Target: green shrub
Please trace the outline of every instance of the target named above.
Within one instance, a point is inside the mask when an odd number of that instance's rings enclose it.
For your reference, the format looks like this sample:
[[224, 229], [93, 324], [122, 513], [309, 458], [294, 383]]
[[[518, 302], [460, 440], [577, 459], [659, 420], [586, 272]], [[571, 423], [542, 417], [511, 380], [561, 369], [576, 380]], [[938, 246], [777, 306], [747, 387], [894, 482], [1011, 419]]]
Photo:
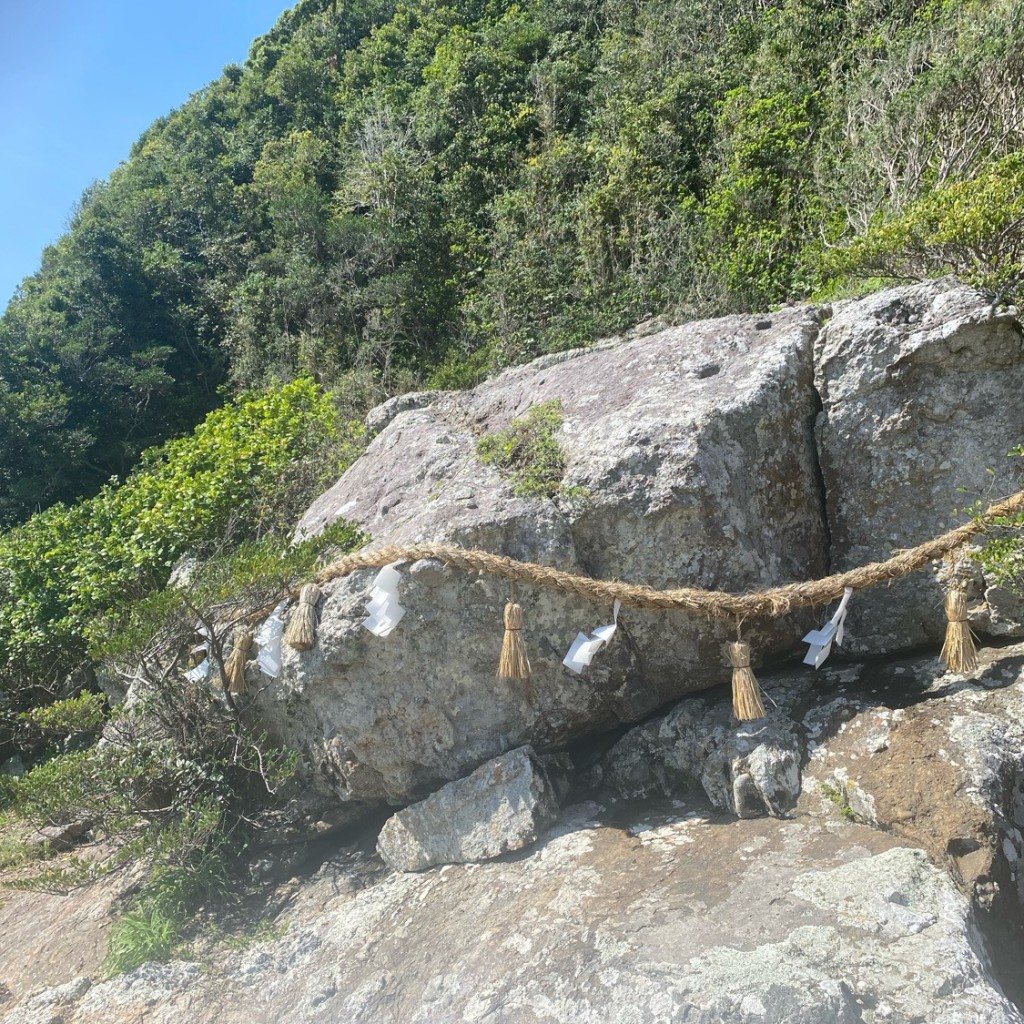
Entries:
[[22, 728], [18, 741], [22, 749], [31, 749], [43, 743], [58, 743], [66, 748], [75, 743], [86, 741], [100, 732], [105, 721], [106, 698], [100, 694], [84, 692], [74, 697], [30, 709], [18, 715]]
[[138, 469], [123, 483], [112, 482], [93, 498], [72, 507], [56, 505], [0, 537], [0, 694], [26, 707], [68, 689], [68, 676], [86, 661], [86, 627], [93, 617], [127, 605], [164, 585], [178, 559], [187, 551], [203, 557], [247, 538], [285, 533], [304, 504], [337, 474], [358, 446], [361, 427], [340, 427], [330, 399], [308, 380], [299, 380], [282, 387], [244, 398], [211, 414], [191, 435], [146, 452]]
[[[197, 563], [184, 580], [129, 605], [113, 609], [91, 625], [92, 651], [109, 672], [122, 672], [132, 685], [132, 698], [107, 718], [104, 744], [62, 752], [38, 764], [2, 792], [10, 818], [37, 825], [86, 821], [102, 852], [96, 857], [76, 856], [49, 863], [9, 884], [19, 888], [62, 893], [131, 862], [147, 867], [139, 893], [113, 931], [106, 967], [112, 974], [151, 959], [166, 958], [182, 948], [201, 913], [236, 897], [242, 881], [234, 870], [248, 844], [275, 826], [298, 763], [298, 754], [276, 747], [259, 728], [253, 697], [215, 688], [211, 680], [190, 680], [185, 673], [199, 626], [206, 630], [212, 664], [222, 666], [233, 623], [255, 608], [277, 603], [283, 591], [311, 574], [319, 558], [363, 544], [365, 538], [349, 524], [337, 522], [320, 536], [294, 546], [276, 535], [250, 540]], [[86, 695], [25, 713], [24, 719], [59, 731], [68, 726], [93, 725], [104, 707], [100, 698]]]
[[478, 451], [482, 461], [496, 468], [511, 480], [514, 493], [519, 496], [535, 496], [554, 497], [559, 492], [565, 471], [565, 461], [556, 436], [564, 421], [562, 406], [558, 400], [552, 400], [531, 407], [524, 416], [513, 420], [505, 429], [479, 439]]
[[86, 629], [90, 655], [116, 671], [120, 669], [130, 681], [135, 675], [139, 662], [156, 651], [178, 644], [183, 652], [196, 642], [196, 625], [207, 625], [216, 636], [226, 632], [238, 613], [276, 603], [281, 594], [310, 575], [319, 561], [332, 554], [355, 550], [369, 539], [346, 520], [337, 520], [317, 535], [295, 545], [278, 536], [243, 541], [236, 547], [195, 564], [186, 583], [164, 589], [95, 618]]
[[866, 233], [831, 258], [833, 272], [872, 276], [880, 274], [892, 278], [921, 279], [931, 275], [952, 272], [970, 283], [993, 292], [1000, 301], [1015, 297], [1024, 279], [1024, 152], [1016, 152], [985, 165], [975, 177], [943, 183], [909, 205], [898, 217], [877, 217]]

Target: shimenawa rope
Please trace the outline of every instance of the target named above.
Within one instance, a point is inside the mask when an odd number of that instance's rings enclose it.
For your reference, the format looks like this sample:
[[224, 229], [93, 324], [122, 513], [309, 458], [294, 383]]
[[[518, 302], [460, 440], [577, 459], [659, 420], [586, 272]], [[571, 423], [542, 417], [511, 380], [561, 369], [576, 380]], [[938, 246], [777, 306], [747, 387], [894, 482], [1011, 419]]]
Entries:
[[[784, 614], [797, 607], [821, 606], [841, 597], [846, 588], [858, 591], [907, 576], [931, 562], [953, 553], [994, 522], [1024, 513], [1024, 490], [989, 507], [981, 516], [916, 547], [901, 551], [890, 558], [816, 580], [793, 583], [740, 595], [694, 588], [659, 590], [643, 585], [595, 579], [483, 551], [442, 544], [388, 545], [342, 557], [314, 575], [314, 584], [321, 585], [365, 568], [380, 568], [400, 561], [437, 560], [467, 572], [486, 573], [509, 581], [551, 588], [599, 602], [615, 602], [633, 608], [682, 610], [740, 622], [749, 617]], [[734, 670], [734, 704], [738, 718], [758, 717], [763, 711], [750, 663], [749, 647], [738, 639], [729, 652]], [[946, 661], [952, 671], [969, 671], [975, 662], [962, 596], [951, 596], [947, 604], [949, 634], [944, 652], [957, 652]], [[502, 658], [510, 664], [514, 643], [522, 647], [520, 606], [510, 602], [505, 613], [506, 634]], [[309, 600], [317, 591], [314, 585], [288, 590], [288, 599], [301, 595], [300, 609], [314, 616], [306, 631], [315, 630], [315, 601]], [[243, 617], [250, 624], [268, 615], [276, 602]], [[509, 678], [520, 678], [529, 671], [524, 647], [515, 672]], [[296, 649], [308, 649], [314, 641], [311, 635], [307, 644]]]
[[[740, 595], [694, 588], [659, 590], [643, 585], [593, 579], [542, 565], [482, 551], [441, 544], [388, 545], [342, 557], [315, 574], [314, 583], [322, 585], [361, 569], [378, 568], [400, 561], [438, 560], [463, 571], [489, 574], [514, 582], [553, 588], [599, 602], [620, 601], [624, 606], [642, 609], [673, 609], [700, 613], [723, 619], [738, 619], [766, 615], [778, 616], [798, 607], [821, 606], [841, 597], [846, 586], [856, 591], [902, 578], [961, 547], [994, 521], [1024, 512], [1024, 490], [992, 506], [976, 519], [913, 548], [901, 551], [885, 561], [871, 563], [817, 580], [793, 583]], [[275, 605], [268, 605], [246, 617], [254, 622], [268, 614]], [[285, 596], [294, 600], [301, 588], [292, 588]]]

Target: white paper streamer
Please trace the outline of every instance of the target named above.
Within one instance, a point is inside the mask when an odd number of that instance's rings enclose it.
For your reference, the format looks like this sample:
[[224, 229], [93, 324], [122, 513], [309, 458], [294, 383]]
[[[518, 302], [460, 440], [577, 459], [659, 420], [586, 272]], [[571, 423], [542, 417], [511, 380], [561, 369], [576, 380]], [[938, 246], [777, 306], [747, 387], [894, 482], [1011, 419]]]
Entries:
[[280, 676], [282, 663], [282, 652], [281, 648], [282, 636], [285, 628], [284, 613], [287, 606], [287, 600], [279, 604], [259, 628], [254, 637], [254, 641], [259, 647], [257, 659], [261, 671], [272, 679]]
[[361, 624], [375, 635], [382, 638], [388, 636], [401, 620], [406, 611], [399, 602], [397, 587], [402, 578], [402, 574], [392, 566], [384, 566], [375, 578], [369, 601], [365, 605], [369, 617]]
[[591, 664], [592, 659], [603, 646], [610, 642], [617, 629], [617, 620], [621, 604], [617, 599], [613, 606], [613, 623], [595, 629], [590, 637], [580, 631], [563, 660], [563, 665], [576, 674], [582, 673], [583, 669]]
[[[186, 680], [194, 683], [209, 678], [211, 670], [211, 665], [208, 657], [185, 673]], [[206, 626], [201, 624], [196, 628], [196, 632], [205, 638], [203, 642], [193, 647], [190, 651], [192, 655], [202, 652], [209, 654], [211, 638], [210, 633]]]
[[195, 683], [206, 679], [210, 677], [211, 666], [208, 657], [185, 673], [185, 678], [190, 682]]
[[809, 632], [801, 641], [811, 645], [804, 659], [804, 664], [813, 665], [816, 669], [820, 667], [830, 654], [833, 643], [842, 646], [844, 635], [844, 628], [848, 603], [853, 592], [852, 588], [846, 587], [838, 608], [830, 621], [820, 629]]

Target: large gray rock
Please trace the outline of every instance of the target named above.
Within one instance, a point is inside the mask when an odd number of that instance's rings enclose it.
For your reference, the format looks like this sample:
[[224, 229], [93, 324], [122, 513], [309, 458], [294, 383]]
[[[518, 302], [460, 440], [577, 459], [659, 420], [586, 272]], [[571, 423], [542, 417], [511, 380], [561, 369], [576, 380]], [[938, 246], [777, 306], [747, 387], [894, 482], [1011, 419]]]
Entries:
[[[1005, 449], [1024, 435], [1024, 359], [1018, 322], [970, 289], [943, 280], [840, 304], [823, 330], [817, 309], [789, 309], [766, 318], [734, 317], [668, 329], [653, 336], [550, 357], [509, 371], [470, 392], [405, 395], [375, 410], [370, 450], [304, 515], [298, 532], [311, 534], [339, 515], [355, 520], [379, 543], [453, 542], [592, 575], [666, 587], [685, 584], [740, 592], [851, 567], [929, 538], [949, 525], [952, 508], [993, 485], [987, 469], [1005, 466]], [[678, 613], [623, 612], [619, 634], [581, 679], [560, 663], [576, 632], [610, 621], [610, 610], [551, 591], [519, 587], [534, 675], [526, 684], [494, 679], [508, 586], [495, 578], [467, 576], [426, 560], [406, 567], [401, 597], [409, 613], [389, 639], [377, 640], [359, 627], [373, 572], [361, 572], [327, 587], [317, 650], [286, 656], [284, 677], [261, 692], [261, 706], [281, 740], [305, 750], [319, 793], [356, 809], [364, 803], [407, 803], [516, 745], [556, 748], [574, 736], [640, 720], [681, 694], [728, 679], [720, 647], [736, 626]], [[566, 458], [568, 497], [517, 498], [501, 475], [478, 458], [477, 441], [540, 402], [558, 398], [566, 419], [558, 438]], [[845, 636], [847, 651], [893, 651], [940, 640], [945, 623], [940, 586], [926, 574], [855, 595]], [[743, 623], [756, 657], [767, 660], [791, 650], [821, 610]], [[974, 627], [1007, 636], [1020, 631], [1020, 609], [978, 574]], [[741, 764], [732, 803], [771, 802]], [[810, 423], [817, 416], [820, 470]]]
[[[312, 533], [339, 515], [354, 520], [379, 543], [446, 541], [600, 576], [665, 586], [685, 583], [738, 591], [822, 574], [827, 544], [811, 429], [817, 403], [812, 386], [811, 347], [820, 322], [817, 310], [784, 310], [769, 318], [737, 317], [699, 323], [594, 351], [548, 358], [507, 372], [469, 393], [414, 397], [378, 410], [373, 421], [379, 432], [366, 453], [304, 516], [298, 532]], [[373, 573], [364, 571], [329, 586], [321, 610], [320, 642], [312, 653], [287, 653], [283, 677], [261, 694], [262, 707], [285, 742], [307, 749], [321, 791], [343, 801], [408, 803], [503, 751], [529, 742], [548, 749], [578, 734], [638, 720], [677, 695], [729, 678], [720, 647], [736, 626], [680, 614], [623, 612], [618, 637], [581, 679], [560, 664], [576, 633], [610, 621], [611, 610], [550, 591], [519, 587], [534, 678], [526, 684], [495, 679], [508, 586], [498, 579], [454, 573], [431, 561], [403, 567], [405, 619], [386, 641], [373, 637], [359, 626]], [[560, 399], [566, 419], [559, 436], [573, 499], [520, 498], [476, 453], [479, 435], [502, 428], [537, 402]], [[745, 627], [761, 657], [786, 649], [812, 619], [798, 615], [776, 622], [750, 622]]]
[[557, 819], [559, 804], [559, 784], [548, 773], [564, 774], [565, 766], [552, 757], [541, 759], [526, 745], [487, 762], [467, 777], [448, 784], [423, 801], [401, 810], [383, 825], [376, 848], [386, 863], [396, 871], [418, 871], [434, 865], [483, 861], [529, 846]]
[[[897, 549], [912, 547], [957, 524], [951, 513], [978, 498], [988, 502], [1018, 489], [1006, 452], [1024, 438], [1024, 344], [1015, 310], [993, 314], [990, 298], [949, 279], [880, 292], [867, 298], [838, 305], [815, 345], [815, 378], [823, 406], [818, 435], [827, 500], [833, 567], [837, 571], [889, 557]], [[888, 652], [941, 639], [945, 626], [942, 591], [934, 577], [923, 574], [857, 596], [849, 611], [847, 648], [856, 652]]]

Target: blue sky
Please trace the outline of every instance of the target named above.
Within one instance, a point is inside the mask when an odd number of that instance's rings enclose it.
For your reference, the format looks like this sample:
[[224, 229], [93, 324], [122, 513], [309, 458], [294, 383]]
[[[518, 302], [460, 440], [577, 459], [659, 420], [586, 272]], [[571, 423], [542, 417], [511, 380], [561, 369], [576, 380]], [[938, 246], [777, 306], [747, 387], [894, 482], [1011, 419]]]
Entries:
[[225, 64], [243, 62], [252, 39], [270, 29], [289, 0], [129, 0], [0, 0], [0, 312], [23, 279], [38, 269], [42, 248], [59, 237], [78, 198], [93, 180], [105, 178], [127, 155], [131, 144], [153, 120], [179, 105], [218, 75]]

